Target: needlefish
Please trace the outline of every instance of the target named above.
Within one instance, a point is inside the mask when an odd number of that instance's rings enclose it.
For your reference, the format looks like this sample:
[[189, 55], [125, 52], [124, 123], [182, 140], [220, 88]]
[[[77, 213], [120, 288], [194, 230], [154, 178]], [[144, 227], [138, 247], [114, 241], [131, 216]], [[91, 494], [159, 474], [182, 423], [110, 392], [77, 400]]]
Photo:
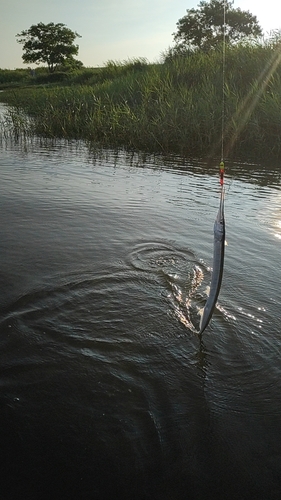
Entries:
[[204, 308], [200, 323], [200, 328], [199, 332], [201, 335], [208, 325], [211, 319], [217, 300], [220, 290], [222, 281], [224, 262], [225, 238], [224, 200], [224, 162], [220, 162], [220, 180], [221, 188], [219, 209], [214, 224], [214, 240], [213, 263], [213, 267], [209, 295]]

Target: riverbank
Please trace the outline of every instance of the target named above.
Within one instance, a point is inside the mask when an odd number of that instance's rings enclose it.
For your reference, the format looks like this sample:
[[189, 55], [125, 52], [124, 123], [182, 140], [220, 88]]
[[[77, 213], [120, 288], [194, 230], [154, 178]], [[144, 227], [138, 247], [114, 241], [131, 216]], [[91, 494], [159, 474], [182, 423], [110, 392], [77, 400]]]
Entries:
[[[221, 52], [199, 53], [167, 59], [165, 63], [151, 65], [141, 60], [125, 64], [111, 63], [98, 70], [82, 69], [73, 73], [61, 82], [45, 85], [34, 85], [27, 88], [16, 88], [2, 91], [0, 99], [13, 107], [6, 118], [4, 130], [35, 134], [42, 136], [89, 140], [107, 146], [117, 146], [149, 151], [172, 152], [187, 156], [219, 156], [222, 136], [222, 61]], [[281, 84], [280, 51], [275, 46], [238, 46], [227, 50], [226, 59], [224, 96], [225, 100], [224, 133], [225, 156], [261, 158], [268, 157], [279, 159], [281, 155]], [[28, 115], [25, 119], [22, 110]]]

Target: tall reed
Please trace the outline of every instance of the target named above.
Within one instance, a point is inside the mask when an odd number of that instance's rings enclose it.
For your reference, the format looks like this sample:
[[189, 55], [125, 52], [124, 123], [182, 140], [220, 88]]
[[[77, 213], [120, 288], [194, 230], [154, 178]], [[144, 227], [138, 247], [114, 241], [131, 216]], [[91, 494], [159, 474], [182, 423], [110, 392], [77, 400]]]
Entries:
[[241, 45], [226, 50], [225, 86], [222, 90], [222, 59], [220, 50], [206, 54], [196, 53], [172, 58], [165, 63], [149, 65], [145, 62], [126, 64], [110, 63], [93, 76], [92, 84], [82, 85], [43, 87], [23, 89], [2, 93], [4, 99], [15, 109], [24, 109], [31, 119], [33, 131], [42, 136], [84, 139], [110, 145], [154, 151], [175, 152], [186, 155], [219, 155], [220, 150], [222, 114], [222, 91], [225, 95], [225, 137], [227, 154], [259, 156], [271, 155], [280, 158], [281, 120], [280, 116], [281, 96], [281, 70], [275, 46]]

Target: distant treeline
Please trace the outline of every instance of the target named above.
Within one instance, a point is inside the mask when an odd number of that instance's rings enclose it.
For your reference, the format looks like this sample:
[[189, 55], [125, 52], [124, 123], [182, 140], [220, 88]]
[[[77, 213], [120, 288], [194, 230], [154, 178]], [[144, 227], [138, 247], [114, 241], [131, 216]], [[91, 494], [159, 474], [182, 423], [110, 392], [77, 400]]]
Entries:
[[[4, 91], [0, 94], [2, 100], [12, 105], [3, 125], [5, 133], [34, 133], [42, 136], [84, 139], [112, 147], [122, 147], [151, 151], [172, 152], [187, 156], [220, 156], [223, 122], [224, 128], [225, 157], [233, 155], [247, 158], [270, 157], [281, 158], [281, 88], [280, 45], [268, 45], [237, 45], [226, 50], [225, 85], [223, 90], [222, 85], [223, 77], [222, 50], [213, 50], [207, 53], [196, 52], [166, 57], [163, 63], [150, 65], [144, 59], [123, 63], [109, 62], [106, 67], [93, 69], [88, 68], [49, 75], [41, 69], [32, 75], [25, 70], [16, 70], [20, 75], [22, 71], [26, 79], [18, 80], [22, 87]], [[8, 85], [3, 81], [8, 70], [0, 72], [0, 83]], [[223, 96], [225, 104], [225, 115], [222, 121]], [[49, 77], [61, 79], [52, 82]]]
[[148, 63], [145, 59], [138, 59], [122, 63], [110, 61], [104, 67], [92, 68], [83, 67], [78, 69], [66, 68], [63, 67], [54, 73], [50, 73], [46, 67], [39, 67], [35, 69], [23, 68], [12, 70], [4, 69], [0, 69], [0, 88], [2, 90], [20, 87], [44, 85], [49, 86], [53, 84], [68, 85], [92, 85], [103, 82], [105, 80], [114, 78], [132, 71], [137, 71], [146, 67]]

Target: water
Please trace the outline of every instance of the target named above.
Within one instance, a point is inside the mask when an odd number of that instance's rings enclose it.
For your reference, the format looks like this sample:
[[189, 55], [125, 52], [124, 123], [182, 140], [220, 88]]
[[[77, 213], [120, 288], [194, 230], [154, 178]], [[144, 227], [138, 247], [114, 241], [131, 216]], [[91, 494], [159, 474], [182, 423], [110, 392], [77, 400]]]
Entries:
[[218, 171], [216, 165], [208, 168], [204, 162], [103, 151], [92, 151], [79, 143], [50, 142], [33, 139], [27, 143], [1, 142], [0, 194], [1, 216], [0, 263], [1, 473], [0, 485], [1, 499], [183, 499], [279, 499], [281, 495], [281, 443], [280, 280], [281, 210], [280, 171], [272, 166], [233, 164], [226, 169], [226, 222], [227, 242], [223, 282], [218, 304], [211, 323], [200, 339], [197, 333], [200, 318], [198, 312], [204, 305], [211, 274], [214, 223], [219, 201]]

